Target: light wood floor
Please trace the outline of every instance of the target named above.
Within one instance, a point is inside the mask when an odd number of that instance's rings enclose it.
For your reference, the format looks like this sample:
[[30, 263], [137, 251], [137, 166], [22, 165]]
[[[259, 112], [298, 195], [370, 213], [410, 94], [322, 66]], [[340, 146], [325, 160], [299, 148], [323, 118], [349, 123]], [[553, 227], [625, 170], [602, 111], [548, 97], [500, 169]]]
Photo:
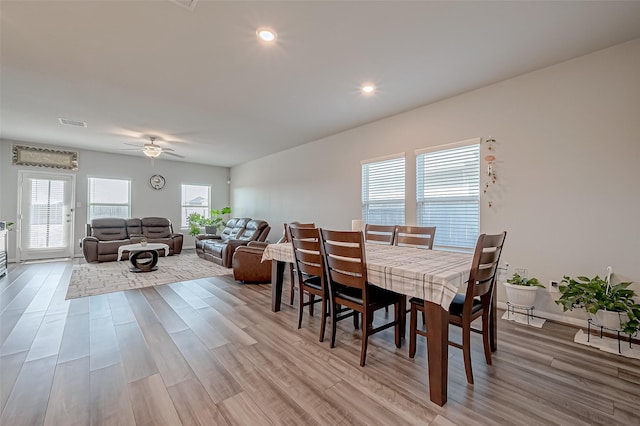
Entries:
[[[480, 425], [593, 424], [640, 425], [640, 363], [572, 343], [575, 328], [549, 323], [541, 330], [499, 321], [499, 348], [490, 367], [484, 363], [479, 334], [474, 344], [473, 363], [476, 383], [473, 387], [466, 384], [460, 350], [450, 348], [449, 403], [441, 408], [429, 402], [424, 341], [420, 340], [415, 361], [408, 358], [406, 345], [396, 350], [391, 330], [371, 337], [366, 368], [359, 367], [360, 335], [348, 320], [340, 322], [336, 349], [330, 349], [328, 340], [318, 343], [319, 321], [306, 315], [302, 330], [295, 330], [296, 310], [286, 305], [280, 313], [270, 312], [270, 285], [241, 285], [230, 277], [214, 278], [66, 301], [64, 297], [74, 261], [27, 265], [11, 265], [8, 277], [0, 278], [0, 425], [94, 425], [102, 424], [147, 425], [380, 424]], [[458, 329], [452, 328], [451, 335], [459, 337]]]

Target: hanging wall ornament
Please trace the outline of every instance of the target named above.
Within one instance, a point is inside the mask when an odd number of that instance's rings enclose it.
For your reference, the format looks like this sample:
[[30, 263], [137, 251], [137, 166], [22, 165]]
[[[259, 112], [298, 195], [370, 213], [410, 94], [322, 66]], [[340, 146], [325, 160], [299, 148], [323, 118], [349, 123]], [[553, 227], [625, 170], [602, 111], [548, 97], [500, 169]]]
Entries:
[[485, 181], [483, 192], [487, 197], [488, 206], [491, 207], [493, 206], [493, 202], [490, 194], [492, 185], [496, 185], [497, 177], [495, 167], [496, 160], [495, 151], [495, 144], [496, 142], [494, 138], [490, 137], [485, 141], [488, 153], [484, 158], [486, 164]]

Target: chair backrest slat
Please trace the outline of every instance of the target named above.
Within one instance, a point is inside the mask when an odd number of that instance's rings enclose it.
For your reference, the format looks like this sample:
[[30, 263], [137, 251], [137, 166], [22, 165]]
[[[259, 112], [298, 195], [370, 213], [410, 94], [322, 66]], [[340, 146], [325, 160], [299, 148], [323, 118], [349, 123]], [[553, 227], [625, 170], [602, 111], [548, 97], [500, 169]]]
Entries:
[[486, 295], [491, 293], [494, 285], [497, 273], [497, 268], [506, 236], [506, 231], [500, 234], [492, 235], [481, 234], [478, 239], [474, 253], [465, 302], [463, 309], [471, 311], [473, 301], [473, 297]]
[[365, 229], [365, 238], [366, 242], [381, 244], [385, 244], [392, 245], [394, 241], [395, 235], [395, 231], [396, 227], [393, 225], [380, 225], [366, 224]]
[[323, 277], [323, 260], [320, 247], [319, 232], [317, 228], [290, 226], [288, 229], [288, 234], [293, 247], [295, 261], [298, 274], [304, 274]]
[[330, 287], [337, 284], [362, 289], [366, 288], [366, 261], [364, 247], [364, 240], [362, 232], [350, 231], [335, 231], [320, 229], [321, 248], [323, 257], [328, 274]]
[[397, 225], [395, 233], [395, 240], [394, 244], [398, 246], [410, 246], [427, 249], [432, 249], [436, 230], [436, 227], [406, 226]]

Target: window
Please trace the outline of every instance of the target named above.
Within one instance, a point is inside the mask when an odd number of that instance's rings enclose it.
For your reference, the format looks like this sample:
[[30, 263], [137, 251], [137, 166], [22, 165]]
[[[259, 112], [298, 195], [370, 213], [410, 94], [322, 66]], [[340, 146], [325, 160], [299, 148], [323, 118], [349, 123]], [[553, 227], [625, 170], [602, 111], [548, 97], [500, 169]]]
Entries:
[[417, 223], [422, 226], [436, 226], [434, 245], [441, 248], [474, 249], [479, 233], [480, 175], [480, 139], [475, 139], [457, 144], [416, 152], [417, 194]]
[[383, 225], [389, 225], [404, 224], [405, 216], [405, 162], [404, 153], [388, 158], [362, 162], [362, 219], [364, 223]]
[[89, 193], [88, 198], [88, 219], [90, 223], [91, 219], [108, 217], [125, 218], [130, 218], [130, 181], [121, 179], [99, 178], [88, 178]]
[[182, 212], [181, 217], [181, 226], [186, 229], [188, 225], [187, 217], [193, 213], [198, 213], [208, 218], [210, 215], [210, 186], [204, 185], [182, 185], [181, 208]]

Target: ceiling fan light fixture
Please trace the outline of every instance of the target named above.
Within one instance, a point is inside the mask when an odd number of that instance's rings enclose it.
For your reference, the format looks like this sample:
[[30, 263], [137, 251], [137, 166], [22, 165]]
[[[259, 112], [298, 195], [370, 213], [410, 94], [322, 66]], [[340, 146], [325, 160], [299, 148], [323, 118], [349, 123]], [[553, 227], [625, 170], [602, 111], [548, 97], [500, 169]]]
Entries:
[[148, 146], [143, 149], [143, 151], [144, 155], [150, 158], [157, 158], [163, 152], [161, 148], [159, 147], [154, 147]]

